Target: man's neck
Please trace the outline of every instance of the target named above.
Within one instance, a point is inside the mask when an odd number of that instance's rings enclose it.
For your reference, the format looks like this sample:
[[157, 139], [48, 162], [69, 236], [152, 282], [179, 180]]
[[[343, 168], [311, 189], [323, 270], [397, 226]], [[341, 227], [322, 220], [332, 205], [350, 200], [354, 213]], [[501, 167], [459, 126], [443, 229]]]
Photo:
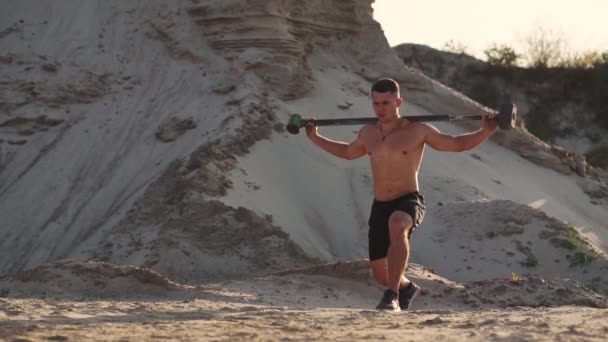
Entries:
[[382, 131], [386, 132], [390, 130], [395, 129], [401, 122], [401, 117], [399, 113], [395, 113], [397, 114], [395, 116], [390, 119], [392, 120], [382, 123], [381, 121], [379, 124]]

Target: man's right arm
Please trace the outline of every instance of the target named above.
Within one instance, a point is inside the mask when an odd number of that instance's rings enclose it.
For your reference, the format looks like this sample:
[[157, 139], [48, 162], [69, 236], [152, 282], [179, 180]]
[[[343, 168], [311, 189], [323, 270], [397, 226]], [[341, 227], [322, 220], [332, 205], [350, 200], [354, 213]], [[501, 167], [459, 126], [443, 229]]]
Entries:
[[361, 130], [355, 140], [349, 144], [342, 142], [332, 140], [319, 135], [316, 126], [310, 122], [306, 127], [306, 132], [311, 141], [329, 153], [337, 157], [350, 160], [362, 157], [367, 153], [361, 137]]

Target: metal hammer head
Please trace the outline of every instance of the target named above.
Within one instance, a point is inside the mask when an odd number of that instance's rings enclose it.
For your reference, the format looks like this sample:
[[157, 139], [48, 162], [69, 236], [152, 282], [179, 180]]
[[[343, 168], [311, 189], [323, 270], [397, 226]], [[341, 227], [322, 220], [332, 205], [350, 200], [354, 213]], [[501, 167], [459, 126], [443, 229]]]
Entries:
[[497, 118], [499, 127], [504, 130], [508, 130], [514, 128], [517, 114], [517, 108], [515, 104], [511, 103], [504, 103], [500, 108], [499, 114]]
[[302, 117], [298, 114], [292, 114], [289, 118], [288, 122], [286, 126], [287, 131], [292, 134], [298, 134], [303, 124], [303, 122]]

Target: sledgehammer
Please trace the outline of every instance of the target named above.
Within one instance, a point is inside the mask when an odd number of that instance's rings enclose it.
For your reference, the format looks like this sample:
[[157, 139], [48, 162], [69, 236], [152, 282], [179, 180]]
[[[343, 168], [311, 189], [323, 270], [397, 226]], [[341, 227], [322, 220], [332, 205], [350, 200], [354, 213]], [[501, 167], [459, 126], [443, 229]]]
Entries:
[[[374, 124], [378, 122], [378, 117], [352, 118], [328, 119], [307, 119], [298, 114], [292, 114], [286, 126], [287, 131], [292, 134], [298, 134], [301, 128], [306, 126], [307, 122], [314, 122], [316, 126], [328, 126], [351, 125], [355, 125]], [[509, 130], [515, 127], [515, 122], [517, 114], [517, 107], [512, 103], [506, 103], [501, 105], [499, 113], [495, 118], [498, 122], [499, 129]], [[417, 122], [448, 121], [469, 120], [482, 120], [482, 115], [463, 115], [463, 116], [448, 114], [443, 115], [432, 115], [406, 116], [407, 120]]]

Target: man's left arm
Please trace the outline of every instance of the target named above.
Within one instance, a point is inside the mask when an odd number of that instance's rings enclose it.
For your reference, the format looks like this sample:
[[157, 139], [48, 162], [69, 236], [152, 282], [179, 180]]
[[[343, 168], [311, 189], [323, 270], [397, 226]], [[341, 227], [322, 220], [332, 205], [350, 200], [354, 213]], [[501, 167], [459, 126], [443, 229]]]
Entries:
[[478, 146], [496, 131], [498, 124], [497, 120], [495, 119], [498, 113], [492, 112], [484, 112], [482, 115], [482, 127], [477, 131], [456, 136], [446, 134], [441, 132], [431, 125], [427, 125], [428, 131], [425, 138], [425, 142], [434, 149], [440, 151], [460, 152], [470, 150]]

